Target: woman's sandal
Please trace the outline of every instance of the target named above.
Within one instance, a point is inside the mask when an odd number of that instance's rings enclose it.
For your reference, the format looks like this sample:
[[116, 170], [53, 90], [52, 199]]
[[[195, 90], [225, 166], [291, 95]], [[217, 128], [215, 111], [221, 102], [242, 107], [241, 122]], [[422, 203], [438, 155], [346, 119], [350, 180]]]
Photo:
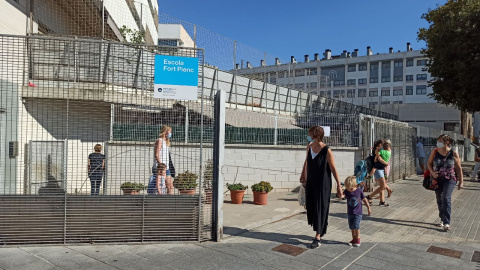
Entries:
[[370, 205], [371, 203], [372, 205], [373, 201], [372, 198], [368, 195], [366, 197]]
[[389, 204], [385, 202], [381, 202], [380, 201], [379, 206], [385, 206], [385, 207], [389, 206]]
[[393, 192], [393, 190], [389, 188], [387, 191], [388, 193], [387, 198], [391, 197], [391, 195]]

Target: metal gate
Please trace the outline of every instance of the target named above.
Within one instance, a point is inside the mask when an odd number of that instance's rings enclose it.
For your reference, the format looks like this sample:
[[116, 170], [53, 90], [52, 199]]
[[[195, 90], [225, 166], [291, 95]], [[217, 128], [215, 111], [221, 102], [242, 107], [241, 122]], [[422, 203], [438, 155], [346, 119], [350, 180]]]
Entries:
[[392, 155], [390, 161], [390, 174], [388, 178], [391, 182], [411, 175], [416, 174], [415, 165], [416, 154], [415, 149], [415, 144], [416, 140], [415, 133], [415, 129], [411, 127], [406, 123], [390, 120], [370, 116], [362, 115], [360, 117], [360, 121], [363, 152], [363, 159], [372, 152], [372, 148], [375, 141], [379, 139], [390, 139], [392, 142]]
[[[0, 244], [16, 244], [176, 241], [201, 241], [214, 239], [213, 210], [217, 200], [211, 192], [217, 187], [213, 175], [213, 145], [215, 117], [213, 96], [204, 95], [204, 50], [196, 48], [181, 48], [150, 46], [143, 44], [127, 44], [102, 40], [40, 36], [14, 36], [0, 35], [0, 79], [7, 82], [0, 84], [0, 94], [8, 94], [12, 101], [6, 104], [4, 121], [11, 129], [5, 129], [1, 121], [0, 172], [8, 167], [14, 177], [6, 178], [0, 173], [0, 181], [4, 180], [9, 190], [0, 193]], [[155, 54], [196, 58], [199, 64], [198, 99], [193, 101], [158, 99], [153, 97], [153, 80], [155, 65]], [[153, 146], [163, 125], [172, 126], [170, 153], [176, 172], [175, 182], [180, 174], [188, 172], [195, 175], [193, 195], [183, 195], [176, 186], [173, 195], [150, 195], [140, 187], [149, 185], [153, 160]], [[105, 155], [105, 168], [99, 197], [91, 192], [92, 183], [88, 170], [89, 157], [97, 143], [103, 148], [101, 152]], [[140, 195], [122, 195], [121, 186], [129, 181], [139, 187]], [[16, 141], [18, 155], [10, 157], [8, 166], [4, 161], [8, 158], [5, 137], [10, 141]]]

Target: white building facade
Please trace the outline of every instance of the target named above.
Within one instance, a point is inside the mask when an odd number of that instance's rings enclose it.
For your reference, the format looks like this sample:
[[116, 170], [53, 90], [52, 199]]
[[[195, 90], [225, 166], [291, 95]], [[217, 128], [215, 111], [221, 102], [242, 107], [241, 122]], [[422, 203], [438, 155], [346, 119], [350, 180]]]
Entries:
[[[310, 60], [307, 54], [303, 62], [299, 62], [292, 56], [290, 63], [283, 64], [277, 59], [276, 64], [271, 66], [265, 66], [262, 60], [259, 67], [253, 67], [247, 62], [246, 68], [236, 70], [235, 72], [240, 75], [253, 76], [268, 82], [319, 95], [399, 115], [399, 120], [424, 125], [443, 130], [456, 131], [460, 124], [459, 110], [441, 105], [427, 95], [432, 93], [432, 88], [428, 86], [428, 82], [431, 78], [430, 74], [425, 70], [428, 59], [418, 50], [412, 50], [410, 43], [407, 43], [406, 51], [393, 52], [393, 48], [389, 48], [389, 53], [383, 54], [373, 54], [371, 48], [367, 47], [366, 55], [360, 57], [358, 49], [351, 53], [344, 50], [341, 55], [333, 56], [330, 50], [325, 50], [323, 60], [315, 54], [314, 59]], [[430, 112], [427, 117], [424, 113], [425, 109]]]

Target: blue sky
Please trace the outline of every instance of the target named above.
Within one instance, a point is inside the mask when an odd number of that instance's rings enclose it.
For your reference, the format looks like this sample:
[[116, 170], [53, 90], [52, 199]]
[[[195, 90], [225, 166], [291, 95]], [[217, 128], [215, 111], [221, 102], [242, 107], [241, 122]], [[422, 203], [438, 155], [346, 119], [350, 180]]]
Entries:
[[426, 44], [417, 41], [417, 32], [420, 27], [428, 27], [427, 23], [419, 17], [430, 9], [436, 8], [437, 4], [444, 4], [447, 0], [316, 0], [310, 1], [300, 0], [294, 1], [274, 0], [245, 0], [241, 1], [213, 0], [198, 1], [186, 0], [180, 2], [176, 0], [159, 0], [159, 6], [160, 12], [197, 25], [220, 35], [247, 45], [273, 56], [279, 57], [284, 61], [289, 59], [292, 54], [297, 60], [302, 61], [305, 54], [309, 54], [312, 59], [315, 52], [321, 54], [327, 49], [331, 49], [333, 55], [339, 54], [344, 50], [351, 52], [358, 47], [361, 55], [365, 55], [367, 46], [371, 46], [374, 53], [387, 53], [389, 47], [393, 47], [395, 51], [406, 49], [406, 43], [411, 42], [413, 49], [422, 49]]

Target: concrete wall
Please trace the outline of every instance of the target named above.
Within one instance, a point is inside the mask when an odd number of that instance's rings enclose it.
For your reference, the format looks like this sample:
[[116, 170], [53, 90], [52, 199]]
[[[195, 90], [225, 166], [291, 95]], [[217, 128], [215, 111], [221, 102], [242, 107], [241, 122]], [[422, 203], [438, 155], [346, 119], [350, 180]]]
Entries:
[[[301, 172], [306, 155], [306, 147], [288, 146], [259, 146], [245, 145], [241, 146], [233, 145], [227, 145], [225, 151], [225, 166], [223, 170], [225, 183], [240, 183], [250, 186], [261, 181], [266, 181], [270, 182], [276, 191], [289, 191], [299, 186], [299, 180]], [[358, 148], [336, 147], [332, 147], [336, 166], [341, 182], [348, 176], [353, 174], [355, 163], [361, 159], [361, 150]]]

